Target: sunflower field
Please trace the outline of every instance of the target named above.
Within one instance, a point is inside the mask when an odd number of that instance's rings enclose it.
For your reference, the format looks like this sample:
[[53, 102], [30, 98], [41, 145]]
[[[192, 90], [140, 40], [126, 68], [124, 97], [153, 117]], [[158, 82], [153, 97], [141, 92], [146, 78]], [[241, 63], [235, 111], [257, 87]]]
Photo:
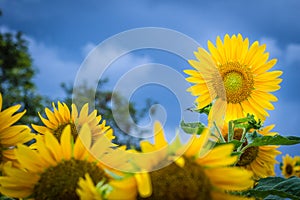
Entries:
[[[190, 139], [184, 143], [179, 136], [172, 142], [167, 141], [162, 123], [155, 121], [153, 128], [154, 141], [142, 140], [139, 149], [130, 148], [113, 143], [114, 131], [96, 110], [89, 110], [89, 105], [85, 104], [81, 107], [74, 104], [70, 106], [59, 101], [44, 109], [43, 113], [36, 113], [41, 123], [24, 124], [18, 123], [22, 117], [26, 116], [26, 111], [20, 111], [21, 105], [12, 105], [7, 108], [2, 108], [5, 93], [0, 95], [0, 145], [1, 149], [0, 160], [0, 187], [1, 199], [71, 200], [75, 199], [90, 200], [169, 199], [229, 200], [233, 199], [300, 199], [300, 156], [293, 157], [278, 150], [281, 145], [294, 145], [300, 143], [300, 137], [292, 136], [285, 136], [273, 131], [275, 124], [264, 124], [269, 115], [268, 111], [274, 109], [273, 102], [279, 101], [273, 93], [280, 89], [282, 71], [271, 70], [277, 62], [276, 58], [269, 60], [269, 54], [266, 50], [266, 45], [255, 42], [250, 44], [248, 39], [239, 34], [231, 36], [227, 34], [222, 38], [217, 37], [216, 41], [208, 41], [207, 49], [201, 48], [194, 52], [195, 58], [188, 61], [190, 68], [183, 71], [189, 76], [185, 79], [192, 85], [186, 90], [196, 97], [195, 106], [191, 111], [207, 115], [207, 123], [181, 121], [180, 127]], [[282, 175], [275, 175], [275, 165], [280, 165]], [[283, 156], [283, 163], [276, 161], [279, 155]]]

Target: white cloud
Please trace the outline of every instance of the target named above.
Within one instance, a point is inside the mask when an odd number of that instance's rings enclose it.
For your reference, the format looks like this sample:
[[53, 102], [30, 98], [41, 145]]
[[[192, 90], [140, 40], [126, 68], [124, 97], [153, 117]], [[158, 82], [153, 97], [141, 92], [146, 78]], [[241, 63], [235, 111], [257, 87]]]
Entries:
[[99, 78], [109, 78], [109, 82], [106, 86], [112, 89], [120, 77], [131, 69], [139, 65], [152, 62], [150, 58], [146, 56], [139, 56], [132, 53], [126, 54], [127, 50], [118, 45], [114, 44], [105, 45], [97, 47], [97, 45], [89, 41], [82, 49], [82, 53], [85, 57], [85, 62], [82, 64], [77, 78], [79, 82], [87, 82], [93, 86], [97, 83]]
[[34, 79], [36, 83], [41, 94], [46, 95], [57, 98], [64, 98], [65, 94], [60, 86], [62, 82], [68, 83], [73, 81], [75, 77], [79, 64], [73, 61], [65, 60], [59, 55], [59, 49], [46, 45], [42, 42], [37, 41], [31, 37], [25, 37], [29, 42], [29, 52], [32, 56], [34, 66], [38, 68], [38, 73]]
[[[28, 50], [33, 60], [33, 66], [38, 70], [33, 80], [35, 83], [40, 94], [49, 96], [49, 97], [62, 99], [65, 95], [65, 94], [60, 86], [62, 82], [68, 83], [73, 81], [75, 77], [79, 64], [73, 61], [63, 59], [59, 54], [60, 50], [56, 47], [52, 46], [49, 46], [42, 42], [38, 41], [34, 38], [28, 35], [23, 35], [24, 39], [28, 41]], [[16, 33], [18, 31], [13, 30], [6, 26], [0, 26], [0, 31], [3, 33], [8, 32], [12, 33]]]
[[279, 48], [276, 40], [272, 38], [264, 37], [265, 38], [261, 38], [260, 43], [262, 44], [266, 44], [266, 50], [270, 53], [270, 57], [273, 58], [277, 58], [282, 56], [283, 54], [283, 53], [282, 49]]
[[262, 44], [266, 44], [267, 48], [267, 50], [270, 54], [270, 58], [277, 58], [281, 61], [287, 66], [290, 65], [295, 62], [300, 61], [300, 44], [298, 43], [291, 43], [287, 45], [284, 49], [279, 47], [277, 42], [276, 40], [272, 38], [265, 37], [260, 40], [260, 41]]
[[300, 61], [300, 44], [296, 44], [292, 43], [287, 46], [286, 53], [285, 52], [287, 64], [290, 64], [297, 61]]

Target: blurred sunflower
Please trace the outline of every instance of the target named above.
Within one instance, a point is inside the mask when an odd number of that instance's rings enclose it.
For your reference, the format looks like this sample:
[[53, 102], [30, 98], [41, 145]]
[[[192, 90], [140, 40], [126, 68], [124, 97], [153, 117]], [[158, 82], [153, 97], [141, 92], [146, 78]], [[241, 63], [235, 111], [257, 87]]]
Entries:
[[75, 143], [71, 133], [71, 126], [67, 125], [62, 132], [60, 140], [56, 139], [53, 134], [47, 133], [43, 136], [37, 137], [36, 147], [37, 151], [33, 151], [28, 147], [24, 145], [18, 145], [15, 151], [17, 159], [21, 166], [20, 168], [14, 168], [8, 165], [4, 167], [5, 176], [0, 177], [0, 192], [7, 196], [18, 198], [24, 198], [28, 197], [36, 199], [79, 199], [76, 190], [80, 178], [89, 175], [94, 184], [103, 181], [108, 184], [112, 178], [107, 173], [104, 166], [94, 158], [94, 156], [86, 149], [97, 150], [98, 154], [104, 154], [108, 152], [110, 148], [111, 142], [105, 138], [99, 138], [92, 146], [92, 138], [90, 129], [88, 125], [84, 124], [81, 129]]
[[208, 47], [210, 54], [201, 47], [195, 54], [197, 60], [189, 60], [189, 62], [196, 70], [185, 70], [186, 74], [190, 75], [186, 81], [196, 84], [187, 89], [195, 96], [199, 96], [196, 100], [197, 108], [200, 109], [208, 105], [215, 99], [221, 98], [227, 101], [225, 121], [246, 117], [247, 113], [252, 114], [263, 121], [269, 115], [266, 110], [273, 110], [274, 108], [271, 102], [277, 101], [276, 97], [270, 93], [280, 89], [279, 83], [283, 80], [278, 78], [282, 73], [281, 71], [268, 71], [276, 64], [277, 60], [273, 59], [268, 61], [269, 53], [265, 52], [266, 45], [261, 45], [256, 41], [249, 47], [249, 42], [248, 38], [243, 39], [241, 34], [229, 36], [227, 33], [224, 38], [224, 42], [217, 36], [216, 47], [208, 40]]
[[93, 181], [89, 175], [90, 174], [86, 174], [85, 177], [85, 179], [81, 177], [79, 178], [78, 185], [79, 186], [76, 190], [77, 193], [81, 200], [102, 200], [101, 195], [100, 191], [99, 193]]
[[13, 161], [15, 165], [15, 162], [16, 158], [14, 153], [14, 149], [16, 145], [20, 143], [24, 143], [28, 142], [33, 139], [33, 135], [30, 130], [28, 126], [24, 125], [12, 125], [15, 123], [24, 115], [26, 111], [21, 112], [16, 114], [16, 112], [20, 109], [21, 105], [18, 105], [12, 106], [4, 110], [2, 110], [2, 96], [0, 92], [0, 152], [0, 160], [1, 166], [4, 162], [9, 161]]
[[93, 141], [94, 141], [103, 134], [110, 140], [114, 138], [113, 131], [110, 126], [106, 126], [106, 122], [104, 119], [101, 124], [100, 122], [102, 118], [101, 115], [97, 115], [97, 110], [95, 110], [89, 114], [88, 105], [89, 104], [85, 104], [82, 108], [79, 114], [76, 105], [72, 104], [71, 107], [72, 108], [71, 112], [66, 104], [58, 102], [58, 109], [53, 102], [53, 112], [49, 108], [45, 108], [45, 112], [48, 119], [42, 117], [39, 112], [39, 116], [41, 120], [45, 126], [41, 126], [32, 124], [33, 129], [35, 129], [38, 133], [43, 134], [50, 132], [54, 134], [56, 138], [60, 138], [63, 129], [68, 125], [72, 126], [71, 127], [73, 137], [76, 138], [80, 129], [84, 123], [87, 123], [89, 126], [93, 136]]
[[79, 186], [76, 191], [81, 200], [103, 200], [102, 196], [106, 196], [106, 199], [113, 200], [135, 200], [137, 195], [136, 184], [136, 182], [133, 176], [124, 178], [119, 180], [112, 180], [108, 183], [110, 184], [103, 185], [103, 182], [101, 182], [95, 185], [89, 175], [87, 174], [84, 178], [80, 178], [78, 184]]
[[[244, 168], [253, 172], [255, 180], [256, 179], [264, 178], [266, 177], [275, 175], [275, 164], [279, 162], [276, 161], [276, 156], [282, 153], [276, 149], [280, 146], [277, 146], [270, 145], [268, 146], [260, 146], [256, 147], [253, 146], [246, 149], [245, 150], [240, 157], [236, 165]], [[272, 128], [273, 129], [275, 125], [269, 125], [260, 130], [256, 131], [262, 135], [267, 136], [273, 136], [277, 134], [276, 132], [272, 132]], [[243, 130], [238, 128], [234, 130], [234, 137], [233, 139], [239, 140], [241, 139]], [[225, 125], [222, 131], [224, 138], [227, 138], [228, 133], [228, 129]], [[247, 139], [244, 140], [246, 140], [243, 146], [245, 146], [248, 144]]]
[[287, 178], [291, 177], [292, 176], [296, 176], [300, 177], [300, 156], [296, 156], [293, 158], [289, 155], [288, 154], [282, 158], [283, 162], [281, 167], [282, 173], [283, 176]]
[[[233, 147], [231, 144], [219, 146], [208, 150], [206, 145], [209, 138], [209, 133], [207, 130], [202, 133], [201, 137], [193, 136], [185, 146], [178, 143], [180, 148], [174, 148], [173, 144], [169, 145], [164, 137], [164, 133], [160, 124], [156, 122], [154, 126], [155, 139], [155, 144], [152, 144], [147, 141], [140, 142], [143, 153], [150, 153], [160, 150], [160, 157], [153, 158], [150, 163], [152, 163], [152, 169], [156, 169], [157, 165], [160, 166], [158, 170], [146, 172], [136, 173], [135, 176], [139, 194], [138, 199], [216, 199], [220, 200], [224, 199], [244, 199], [244, 197], [235, 196], [229, 193], [233, 192], [246, 190], [252, 187], [254, 183], [251, 172], [241, 168], [232, 166], [237, 160], [237, 156], [232, 156]], [[167, 160], [172, 160], [171, 164], [162, 167]], [[176, 150], [174, 155], [171, 149]]]

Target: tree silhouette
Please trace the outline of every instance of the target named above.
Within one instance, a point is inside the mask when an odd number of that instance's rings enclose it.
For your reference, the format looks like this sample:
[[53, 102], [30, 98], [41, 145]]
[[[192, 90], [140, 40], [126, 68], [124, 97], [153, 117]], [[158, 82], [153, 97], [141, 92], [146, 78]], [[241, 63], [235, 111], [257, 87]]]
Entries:
[[[0, 36], [0, 91], [3, 97], [3, 107], [5, 108], [15, 104], [22, 104], [22, 109], [26, 109], [27, 111], [26, 115], [21, 119], [19, 123], [28, 124], [38, 121], [37, 116], [37, 112], [41, 111], [42, 107], [43, 97], [36, 92], [36, 87], [32, 79], [36, 73], [36, 71], [32, 65], [32, 60], [28, 52], [27, 41], [23, 37], [21, 32], [13, 33], [8, 32], [3, 34], [1, 31]], [[0, 13], [1, 16], [1, 10]]]

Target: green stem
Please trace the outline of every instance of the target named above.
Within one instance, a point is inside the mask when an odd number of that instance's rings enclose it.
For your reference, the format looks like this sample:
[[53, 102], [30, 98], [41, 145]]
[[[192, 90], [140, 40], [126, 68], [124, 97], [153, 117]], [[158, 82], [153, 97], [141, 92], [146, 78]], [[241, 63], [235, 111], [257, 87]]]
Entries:
[[[243, 131], [242, 136], [240, 140], [240, 142], [243, 142], [244, 144], [244, 139], [246, 135], [246, 131], [247, 132], [245, 128], [243, 128]], [[240, 152], [242, 148], [243, 144], [242, 144], [238, 147], [237, 152]]]
[[223, 136], [219, 128], [218, 128], [216, 123], [215, 122], [214, 120], [213, 124], [215, 127], [219, 135], [220, 139], [222, 143], [226, 143], [226, 141]]
[[247, 145], [241, 149], [241, 152], [243, 152], [250, 146], [248, 145]]
[[234, 137], [234, 132], [233, 121], [229, 121], [228, 134], [228, 142], [232, 141]]

